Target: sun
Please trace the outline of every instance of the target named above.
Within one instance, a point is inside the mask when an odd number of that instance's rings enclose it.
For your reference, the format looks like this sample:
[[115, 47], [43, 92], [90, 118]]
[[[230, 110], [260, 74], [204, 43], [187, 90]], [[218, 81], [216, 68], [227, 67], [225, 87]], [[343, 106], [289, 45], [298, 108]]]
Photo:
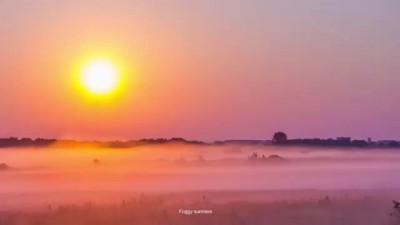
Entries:
[[119, 81], [119, 72], [117, 68], [110, 60], [104, 59], [94, 59], [96, 60], [91, 60], [84, 65], [81, 72], [81, 82], [84, 88], [88, 90], [90, 93], [97, 94], [105, 94], [109, 93], [113, 91], [117, 88]]

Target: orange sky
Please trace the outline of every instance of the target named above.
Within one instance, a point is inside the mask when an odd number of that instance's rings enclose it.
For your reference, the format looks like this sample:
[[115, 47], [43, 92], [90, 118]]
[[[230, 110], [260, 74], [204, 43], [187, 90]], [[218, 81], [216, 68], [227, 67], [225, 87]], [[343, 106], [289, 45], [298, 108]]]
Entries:
[[[318, 1], [306, 0], [303, 4], [286, 1], [206, 1], [189, 3], [185, 1], [72, 1], [16, 1], [6, 0], [0, 2], [0, 20], [8, 22], [0, 24], [0, 125], [0, 136], [63, 137], [86, 138], [139, 138], [180, 136], [191, 139], [211, 140], [220, 139], [268, 139], [275, 130], [286, 130], [290, 137], [320, 137], [348, 135], [358, 137], [396, 138], [396, 132], [400, 131], [398, 99], [400, 34], [398, 30], [398, 4], [390, 1], [374, 2], [368, 0], [368, 4], [352, 4], [330, 1], [322, 7], [316, 7]], [[80, 63], [95, 55], [105, 55], [121, 64], [127, 79], [121, 92], [110, 99], [87, 99], [76, 89], [73, 78]]]

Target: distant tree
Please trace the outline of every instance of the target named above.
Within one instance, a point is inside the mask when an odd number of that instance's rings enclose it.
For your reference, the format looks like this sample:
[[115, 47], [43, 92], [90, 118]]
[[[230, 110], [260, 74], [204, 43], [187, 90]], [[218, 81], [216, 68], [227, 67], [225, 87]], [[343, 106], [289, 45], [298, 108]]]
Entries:
[[19, 141], [24, 144], [28, 144], [33, 142], [34, 141], [30, 138], [21, 138]]
[[364, 140], [354, 140], [351, 142], [353, 146], [361, 147], [365, 147], [369, 144]]
[[388, 144], [389, 147], [399, 147], [400, 145], [400, 143], [396, 141], [390, 141]]
[[272, 141], [276, 144], [281, 144], [287, 142], [287, 135], [283, 132], [276, 132], [273, 136], [273, 137]]
[[175, 137], [173, 138], [172, 138], [168, 141], [173, 142], [184, 142], [182, 143], [188, 142], [184, 139], [179, 137]]

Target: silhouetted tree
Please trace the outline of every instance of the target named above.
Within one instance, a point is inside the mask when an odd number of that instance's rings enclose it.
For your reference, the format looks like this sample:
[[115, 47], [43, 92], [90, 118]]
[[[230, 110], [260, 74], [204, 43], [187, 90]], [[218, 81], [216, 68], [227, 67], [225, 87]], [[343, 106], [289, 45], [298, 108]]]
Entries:
[[287, 140], [287, 135], [283, 132], [276, 132], [273, 136], [273, 140], [272, 138], [273, 143], [277, 144], [281, 144], [286, 142]]

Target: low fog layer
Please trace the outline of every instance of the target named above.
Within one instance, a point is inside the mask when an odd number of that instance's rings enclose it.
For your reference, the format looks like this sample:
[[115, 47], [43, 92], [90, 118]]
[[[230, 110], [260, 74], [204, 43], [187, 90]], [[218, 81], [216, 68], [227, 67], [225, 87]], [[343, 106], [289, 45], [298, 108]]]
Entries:
[[[139, 223], [146, 224], [155, 219], [161, 224], [263, 224], [267, 221], [271, 224], [383, 224], [393, 218], [389, 215], [392, 205], [392, 200], [399, 199], [400, 150], [374, 149], [291, 148], [266, 146], [235, 146], [153, 145], [124, 149], [109, 149], [93, 148], [69, 149], [57, 147], [51, 148], [18, 149], [14, 148], [0, 149], [0, 224], [23, 224], [38, 221], [42, 224], [92, 224], [99, 224], [126, 224]], [[212, 215], [190, 217], [179, 213], [179, 209], [206, 209], [215, 211]]]
[[[354, 149], [283, 148], [244, 146], [207, 146], [162, 145], [158, 146], [145, 146], [128, 149], [64, 149], [60, 148], [26, 149], [0, 149], [0, 162], [5, 167], [0, 170], [0, 192], [25, 192], [72, 191], [115, 191], [132, 192], [155, 191], [218, 190], [254, 190], [277, 189], [387, 189], [400, 187], [400, 180], [398, 176], [400, 172], [400, 151], [378, 149], [372, 150]], [[254, 152], [258, 155], [254, 160]]]

